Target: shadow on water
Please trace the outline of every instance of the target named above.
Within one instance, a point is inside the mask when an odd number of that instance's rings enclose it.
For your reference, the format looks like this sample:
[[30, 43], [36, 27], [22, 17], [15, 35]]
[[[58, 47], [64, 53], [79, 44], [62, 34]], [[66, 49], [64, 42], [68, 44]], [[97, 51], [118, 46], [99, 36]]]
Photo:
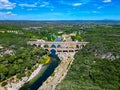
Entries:
[[49, 55], [51, 59], [49, 63], [44, 65], [38, 75], [30, 81], [24, 84], [19, 90], [37, 90], [49, 76], [54, 72], [55, 68], [59, 65], [60, 61], [59, 57], [56, 55], [56, 52], [53, 48], [51, 51], [51, 54]]

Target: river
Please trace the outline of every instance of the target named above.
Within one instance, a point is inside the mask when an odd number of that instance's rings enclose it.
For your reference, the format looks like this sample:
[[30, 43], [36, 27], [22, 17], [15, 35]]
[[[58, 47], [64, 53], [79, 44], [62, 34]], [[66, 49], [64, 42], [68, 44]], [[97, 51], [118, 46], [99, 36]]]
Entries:
[[[56, 55], [56, 51], [53, 49], [49, 52], [51, 52], [50, 56], [49, 54], [50, 58], [51, 58], [49, 63], [44, 65], [43, 66], [38, 74], [31, 80], [23, 85], [19, 90], [37, 90], [49, 76], [54, 72], [55, 68], [59, 65], [60, 61], [59, 57]], [[61, 42], [62, 40], [58, 37], [56, 37], [55, 42]], [[53, 46], [55, 45], [54, 44], [50, 47], [52, 48], [57, 48]]]
[[51, 50], [51, 54], [49, 55], [51, 59], [49, 63], [44, 65], [43, 66], [39, 73], [31, 80], [23, 85], [19, 90], [37, 90], [49, 76], [54, 72], [55, 68], [59, 65], [60, 61], [60, 60], [57, 55], [56, 55], [54, 50]]

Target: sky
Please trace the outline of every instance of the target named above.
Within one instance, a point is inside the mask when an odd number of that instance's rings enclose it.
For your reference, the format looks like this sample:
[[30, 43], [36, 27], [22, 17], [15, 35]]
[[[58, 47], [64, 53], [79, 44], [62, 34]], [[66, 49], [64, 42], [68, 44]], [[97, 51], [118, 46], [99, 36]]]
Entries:
[[0, 0], [0, 20], [120, 20], [120, 0]]

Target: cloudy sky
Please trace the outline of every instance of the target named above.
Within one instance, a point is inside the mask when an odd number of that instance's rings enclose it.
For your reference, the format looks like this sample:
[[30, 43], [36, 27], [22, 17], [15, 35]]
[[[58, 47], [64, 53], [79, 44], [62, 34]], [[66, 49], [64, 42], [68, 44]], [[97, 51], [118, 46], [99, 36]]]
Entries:
[[103, 20], [105, 19], [110, 20], [120, 20], [120, 0], [0, 0], [0, 20]]

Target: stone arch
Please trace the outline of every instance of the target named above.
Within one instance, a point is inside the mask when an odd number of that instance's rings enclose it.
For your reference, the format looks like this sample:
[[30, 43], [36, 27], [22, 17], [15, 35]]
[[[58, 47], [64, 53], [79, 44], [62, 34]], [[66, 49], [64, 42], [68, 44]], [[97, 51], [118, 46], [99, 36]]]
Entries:
[[56, 54], [57, 51], [55, 49], [51, 49], [50, 51], [52, 54]]
[[56, 45], [52, 44], [50, 48], [56, 48]]
[[69, 50], [69, 52], [74, 52], [74, 50]]
[[41, 45], [40, 44], [37, 46], [41, 48]]
[[46, 49], [44, 50], [48, 51], [50, 50]]
[[80, 47], [77, 43], [76, 48], [80, 48]]
[[69, 50], [63, 50], [63, 52], [69, 52]]
[[37, 44], [34, 44], [32, 45], [37, 47]]
[[44, 48], [48, 48], [50, 47], [46, 44], [45, 43]]
[[61, 44], [60, 46], [58, 43], [57, 48], [61, 48]]

